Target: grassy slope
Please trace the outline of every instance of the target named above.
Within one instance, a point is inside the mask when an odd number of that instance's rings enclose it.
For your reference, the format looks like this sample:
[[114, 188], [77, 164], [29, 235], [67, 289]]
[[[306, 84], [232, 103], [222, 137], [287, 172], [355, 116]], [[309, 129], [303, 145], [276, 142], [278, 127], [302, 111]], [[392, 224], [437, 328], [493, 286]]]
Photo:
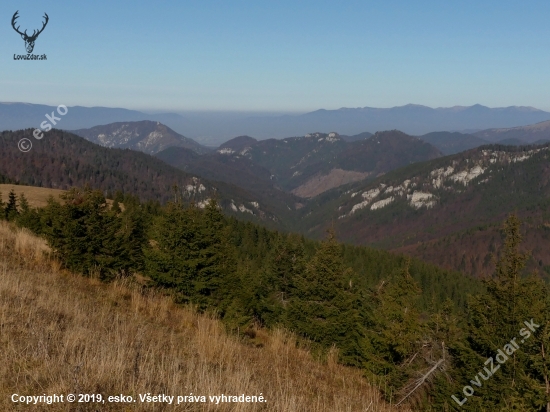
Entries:
[[37, 187], [20, 185], [4, 184], [0, 184], [0, 193], [4, 202], [7, 201], [10, 190], [14, 191], [18, 197], [22, 194], [24, 194], [28, 202], [31, 207], [42, 207], [46, 206], [48, 198], [52, 195], [54, 199], [59, 200], [59, 196], [65, 192], [65, 190]]
[[156, 291], [141, 292], [135, 284], [127, 280], [105, 285], [96, 280], [76, 276], [58, 269], [59, 265], [42, 254], [47, 248], [43, 241], [25, 231], [17, 230], [0, 221], [0, 368], [0, 410], [88, 411], [103, 410], [161, 411], [175, 409], [162, 404], [103, 404], [98, 410], [95, 404], [26, 406], [13, 404], [10, 399], [11, 394], [37, 395], [59, 393], [101, 393], [105, 396], [123, 394], [137, 396], [141, 393], [176, 395], [263, 394], [268, 402], [264, 404], [187, 404], [185, 410], [202, 411], [246, 411], [263, 410], [287, 412], [296, 411], [388, 411], [393, 410], [381, 401], [377, 390], [369, 385], [359, 371], [339, 366], [331, 358], [325, 363], [315, 362], [307, 350], [297, 348], [293, 337], [282, 330], [271, 332], [260, 330], [250, 333], [254, 338], [247, 341], [226, 334], [220, 322], [206, 315], [199, 315], [190, 308], [173, 305], [171, 298]]
[[[5, 204], [8, 199], [9, 192], [13, 190], [19, 199], [20, 194], [24, 194], [31, 208], [38, 208], [45, 207], [50, 196], [54, 198], [57, 201], [63, 202], [59, 197], [67, 191], [64, 190], [47, 188], [21, 185], [5, 184], [0, 184], [0, 193]], [[114, 200], [107, 199], [107, 204], [112, 204]], [[124, 208], [124, 205], [120, 204], [120, 207]]]

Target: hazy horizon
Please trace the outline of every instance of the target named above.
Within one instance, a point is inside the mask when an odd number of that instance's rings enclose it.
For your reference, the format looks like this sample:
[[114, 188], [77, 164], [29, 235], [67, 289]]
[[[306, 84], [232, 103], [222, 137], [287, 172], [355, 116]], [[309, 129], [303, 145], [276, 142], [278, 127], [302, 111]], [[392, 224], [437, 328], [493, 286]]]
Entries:
[[[482, 106], [491, 109], [524, 108], [550, 112], [550, 110], [530, 105], [489, 106], [480, 103], [476, 103], [469, 105], [461, 105], [443, 106], [435, 107], [421, 104], [411, 103], [406, 103], [408, 104], [380, 107], [374, 106], [361, 106], [353, 107], [349, 106], [333, 107], [320, 107], [310, 110], [283, 111], [267, 110], [210, 110], [190, 109], [186, 110], [168, 109], [154, 109], [148, 108], [138, 109], [130, 107], [116, 106], [92, 105], [86, 105], [78, 104], [67, 106], [71, 107], [98, 108], [133, 110], [153, 115], [160, 114], [174, 114], [183, 115], [187, 114], [206, 115], [218, 114], [221, 115], [248, 116], [252, 115], [267, 116], [301, 115], [318, 111], [335, 111], [345, 109], [380, 109], [380, 110], [401, 108], [409, 106], [414, 106], [423, 107], [435, 110], [441, 110], [459, 108], [469, 108], [475, 106]], [[0, 101], [0, 104], [19, 104], [40, 105], [56, 107], [56, 104], [45, 102], [15, 101]]]
[[[546, 21], [550, 4], [538, 1], [530, 7], [510, 1], [464, 2], [458, 5], [425, 0], [414, 4], [396, 1], [380, 3], [348, 1], [343, 3], [282, 1], [272, 4], [242, 1], [223, 4], [207, 1], [196, 4], [139, 2], [42, 2], [34, 0], [24, 3], [8, 0], [2, 7], [3, 22], [0, 26], [0, 46], [5, 63], [0, 67], [2, 100], [46, 103], [51, 105], [120, 107], [143, 111], [167, 112], [206, 111], [306, 113], [320, 108], [333, 109], [344, 107], [396, 107], [411, 103], [434, 107], [470, 106], [478, 103], [490, 107], [531, 106], [550, 111], [550, 103], [547, 99], [550, 31]], [[14, 60], [13, 55], [25, 53], [23, 40], [11, 27], [10, 19], [19, 10], [18, 25], [30, 31], [41, 28], [44, 12], [49, 14], [49, 23], [36, 42], [34, 53], [48, 55], [45, 61]]]

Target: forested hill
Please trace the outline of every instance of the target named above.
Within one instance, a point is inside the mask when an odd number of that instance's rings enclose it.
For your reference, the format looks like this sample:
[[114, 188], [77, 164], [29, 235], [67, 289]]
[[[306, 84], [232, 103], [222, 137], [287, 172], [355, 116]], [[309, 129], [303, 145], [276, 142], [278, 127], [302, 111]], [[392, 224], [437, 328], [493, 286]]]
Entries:
[[528, 268], [541, 270], [550, 264], [550, 238], [548, 228], [550, 224], [548, 209], [550, 202], [550, 148], [547, 144], [540, 146], [517, 147], [497, 145], [485, 146], [431, 161], [414, 164], [391, 172], [372, 182], [363, 182], [340, 188], [315, 199], [302, 210], [304, 230], [322, 236], [323, 231], [332, 221], [340, 238], [350, 242], [400, 250], [448, 267], [478, 275], [494, 270], [491, 254], [499, 244], [499, 224], [510, 212], [515, 212], [526, 221], [526, 243], [534, 253]]
[[[203, 209], [177, 201], [160, 208], [147, 208], [130, 196], [123, 197], [124, 211], [116, 200], [109, 206], [101, 193], [85, 189], [74, 189], [65, 194], [63, 204], [51, 200], [45, 209], [32, 210], [24, 199], [10, 193], [0, 216], [32, 230], [46, 238], [53, 254], [69, 270], [109, 281], [115, 277], [133, 277], [143, 287], [162, 287], [180, 303], [192, 303], [202, 310], [214, 310], [231, 330], [242, 331], [254, 342], [254, 324], [276, 329], [282, 326], [296, 332], [322, 360], [336, 346], [340, 363], [364, 369], [366, 374], [377, 382], [390, 403], [408, 402], [414, 410], [445, 411], [467, 402], [471, 410], [501, 410], [512, 402], [521, 410], [539, 410], [548, 403], [544, 383], [548, 381], [550, 364], [544, 350], [550, 318], [550, 294], [547, 285], [535, 276], [519, 276], [527, 257], [519, 252], [520, 223], [516, 216], [510, 216], [504, 225], [505, 243], [499, 253], [497, 268], [491, 277], [482, 282], [417, 261], [368, 248], [344, 246], [337, 242], [332, 231], [321, 243], [298, 236], [279, 233], [223, 215], [213, 200]], [[521, 351], [494, 376], [475, 388], [475, 397], [462, 395], [462, 387], [473, 379], [489, 357], [502, 347], [509, 356], [517, 350], [507, 343], [519, 334], [523, 337]], [[527, 334], [524, 321], [532, 326]]]
[[[213, 182], [185, 172], [169, 165], [145, 153], [129, 150], [104, 148], [73, 134], [55, 129], [47, 133], [42, 140], [36, 140], [32, 135], [32, 129], [17, 131], [5, 131], [0, 134], [0, 174], [11, 181], [21, 184], [62, 189], [87, 185], [111, 197], [118, 191], [136, 196], [143, 200], [157, 201], [164, 203], [177, 196], [204, 206], [208, 199], [215, 197], [227, 213], [238, 215], [243, 219], [250, 219], [264, 222], [267, 226], [281, 226], [281, 220], [269, 205], [257, 203], [257, 198], [242, 188], [223, 182]], [[31, 140], [34, 147], [28, 152], [21, 152], [18, 148], [18, 142], [24, 138]]]
[[377, 133], [360, 140], [349, 142], [340, 137], [337, 133], [309, 133], [304, 136], [292, 137], [279, 140], [273, 139], [258, 141], [246, 136], [242, 136], [225, 143], [218, 149], [218, 153], [231, 157], [244, 157], [269, 171], [273, 180], [283, 189], [304, 198], [310, 198], [344, 183], [372, 178], [389, 171], [416, 162], [436, 158], [442, 155], [434, 146], [419, 139], [396, 130]]

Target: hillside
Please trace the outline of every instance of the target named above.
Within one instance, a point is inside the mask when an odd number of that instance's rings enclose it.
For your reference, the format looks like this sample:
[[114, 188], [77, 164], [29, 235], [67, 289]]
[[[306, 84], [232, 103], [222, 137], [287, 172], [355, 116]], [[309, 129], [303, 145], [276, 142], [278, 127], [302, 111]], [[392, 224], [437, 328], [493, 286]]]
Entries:
[[[523, 144], [531, 144], [541, 140], [546, 140], [550, 139], [550, 121], [545, 121], [539, 123], [516, 127], [506, 128], [497, 128], [479, 131], [473, 134], [473, 135], [490, 142], [500, 142], [504, 140], [515, 141], [523, 142]], [[507, 143], [510, 144], [518, 144], [516, 143]]]
[[[502, 246], [500, 224], [487, 224], [473, 227], [444, 236], [394, 249], [395, 252], [407, 254], [450, 270], [458, 270], [473, 276], [482, 277], [493, 273], [495, 267], [494, 260], [496, 253]], [[521, 211], [520, 214], [524, 222], [522, 230], [523, 241], [521, 250], [530, 254], [526, 271], [535, 272], [550, 280], [550, 214], [539, 211], [534, 213], [527, 211]]]
[[448, 155], [454, 154], [481, 146], [489, 143], [489, 142], [473, 135], [455, 132], [433, 132], [418, 137], [424, 141], [431, 144], [442, 152], [443, 154]]
[[[73, 134], [57, 130], [53, 130], [45, 135], [44, 139], [37, 141], [32, 137], [32, 129], [13, 132], [4, 132], [0, 135], [2, 140], [0, 147], [0, 174], [22, 185], [37, 186], [64, 190], [72, 187], [89, 185], [112, 196], [118, 191], [136, 196], [143, 200], [165, 202], [174, 198], [174, 186], [178, 186], [178, 195], [186, 201], [204, 205], [208, 198], [217, 197], [221, 205], [228, 214], [240, 215], [241, 218], [262, 221], [268, 225], [279, 225], [281, 220], [267, 204], [258, 203], [258, 199], [243, 189], [223, 182], [212, 182], [177, 169], [147, 154], [130, 150], [112, 149], [101, 147]], [[17, 143], [22, 138], [31, 139], [34, 144], [31, 151], [24, 153], [18, 150]]]
[[[516, 211], [538, 230], [528, 232], [530, 247], [547, 238], [546, 225], [550, 220], [547, 210], [550, 194], [549, 145], [532, 147], [486, 146], [455, 155], [413, 165], [391, 172], [375, 181], [352, 185], [328, 193], [303, 209], [303, 226], [310, 234], [321, 233], [325, 225], [320, 223], [333, 220], [340, 237], [350, 242], [406, 251], [436, 263], [464, 271], [463, 256], [467, 262], [473, 259], [479, 266], [472, 271], [477, 274], [490, 269], [489, 249], [477, 249], [477, 254], [469, 256], [466, 251], [475, 252], [474, 241], [465, 236], [463, 243], [474, 243], [467, 248], [460, 246], [461, 242], [451, 241], [454, 234], [477, 233], [474, 228], [498, 224], [509, 212]], [[545, 248], [544, 243], [534, 248], [532, 261], [540, 268], [550, 264]], [[482, 242], [477, 246], [489, 246], [490, 242]], [[436, 244], [445, 245], [445, 254], [443, 246], [433, 249]]]
[[395, 130], [394, 131], [378, 132], [374, 135], [366, 139], [356, 141], [350, 144], [336, 155], [335, 159], [326, 164], [322, 164], [311, 166], [305, 170], [301, 176], [303, 183], [294, 189], [293, 193], [309, 198], [314, 197], [330, 189], [355, 181], [363, 180], [369, 177], [374, 178], [394, 169], [416, 162], [437, 158], [442, 155], [435, 147], [416, 138]]
[[204, 154], [211, 150], [191, 139], [177, 133], [162, 123], [144, 120], [135, 122], [121, 122], [98, 126], [93, 127], [89, 129], [78, 129], [71, 132], [101, 146], [112, 148], [126, 148], [141, 151], [150, 154], [155, 154], [169, 147], [180, 147], [189, 149], [199, 154]]
[[246, 158], [268, 170], [271, 174], [270, 179], [281, 188], [304, 198], [310, 198], [340, 185], [362, 180], [414, 162], [435, 158], [442, 155], [434, 147], [416, 138], [397, 131], [382, 132], [365, 139], [348, 142], [336, 133], [309, 133], [302, 137], [293, 137], [280, 140], [272, 139], [258, 141], [248, 137], [240, 137], [227, 142], [218, 149], [217, 153], [233, 158]]
[[8, 195], [11, 190], [15, 192], [17, 196], [24, 194], [28, 202], [30, 207], [42, 207], [46, 206], [48, 198], [51, 196], [57, 200], [61, 194], [66, 192], [63, 190], [47, 188], [20, 185], [6, 184], [0, 184], [0, 192], [1, 198], [4, 202], [8, 199]]
[[[206, 313], [214, 311], [229, 329], [248, 337], [244, 340], [258, 347], [269, 345], [264, 326], [276, 335], [283, 325], [298, 336], [290, 345], [308, 348], [330, 366], [337, 359], [341, 364], [361, 369], [378, 384], [388, 402], [409, 403], [414, 410], [450, 410], [465, 376], [472, 376], [479, 367], [479, 361], [505, 343], [529, 315], [544, 325], [549, 321], [550, 290], [539, 277], [521, 277], [524, 258], [519, 249], [521, 221], [512, 213], [501, 226], [507, 242], [498, 252], [498, 269], [483, 282], [388, 252], [338, 243], [331, 231], [322, 242], [314, 242], [292, 234], [284, 234], [225, 217], [213, 202], [204, 209], [174, 203], [162, 208], [144, 210], [138, 202], [129, 202], [125, 210], [107, 206], [101, 193], [88, 190], [70, 190], [63, 206], [52, 202], [39, 211], [6, 207], [6, 219], [26, 225], [44, 236], [59, 267], [120, 287], [120, 278], [137, 280], [139, 296], [157, 287], [181, 304], [194, 304]], [[61, 346], [66, 362], [62, 363], [52, 345], [44, 341], [34, 358], [43, 353], [64, 370], [65, 363], [92, 366], [86, 375], [92, 377], [96, 393], [125, 387], [127, 373], [107, 373], [93, 380], [98, 363], [86, 360], [98, 358], [129, 373], [134, 389], [143, 375], [152, 376], [154, 391], [160, 380], [154, 377], [156, 359], [162, 359], [162, 375], [172, 379], [166, 368], [181, 376], [193, 376], [184, 362], [190, 351], [194, 360], [204, 352], [194, 351], [195, 345], [173, 330], [169, 342], [163, 342], [153, 328], [135, 332], [122, 315], [110, 312], [129, 304], [133, 315], [142, 318], [141, 307], [152, 310], [157, 327], [163, 323], [163, 311], [126, 293], [122, 303], [111, 296], [102, 297], [110, 311], [104, 314], [101, 305], [93, 304], [94, 310], [81, 310], [101, 331], [92, 332], [94, 348], [84, 352], [81, 338], [78, 352]], [[475, 410], [499, 410], [513, 398], [520, 401], [519, 410], [531, 410], [545, 402], [544, 376], [516, 375], [514, 370], [502, 369], [503, 379], [490, 380], [471, 401]], [[541, 347], [547, 336], [534, 332], [517, 359], [522, 371], [545, 355]], [[7, 303], [17, 313], [28, 307], [37, 308], [36, 313], [44, 317], [56, 305], [36, 299], [33, 305]], [[8, 322], [18, 328], [12, 335], [19, 336], [31, 328], [33, 336], [25, 342], [41, 340], [32, 323], [33, 317], [26, 313], [26, 322]], [[206, 334], [211, 343], [201, 342], [203, 348], [218, 344], [226, 354], [231, 347], [215, 329]], [[72, 319], [82, 335], [86, 329], [83, 316], [63, 317], [64, 329], [72, 333]], [[226, 382], [234, 382], [231, 365], [219, 365], [213, 371]], [[170, 366], [171, 342], [177, 342], [177, 358], [186, 373]], [[22, 373], [38, 373], [31, 366], [7, 371], [3, 376], [19, 378]], [[32, 260], [27, 254], [10, 252], [19, 269]], [[79, 308], [74, 291], [63, 303], [73, 311]], [[172, 314], [168, 317], [170, 325], [187, 326], [185, 320]], [[23, 244], [17, 240], [0, 243], [3, 249]], [[60, 336], [55, 328], [46, 328], [54, 342]], [[24, 292], [20, 273], [14, 293]], [[66, 274], [62, 280], [64, 296], [69, 288]], [[6, 360], [20, 356], [22, 351], [10, 352]], [[100, 371], [117, 370], [99, 362]], [[86, 377], [76, 380], [77, 389], [88, 381]], [[122, 351], [128, 339], [135, 350]], [[250, 384], [263, 375], [258, 373], [246, 381]], [[522, 385], [509, 384], [515, 375]], [[100, 319], [109, 319], [109, 326], [102, 326]], [[52, 323], [40, 318], [40, 325]], [[190, 387], [196, 393], [202, 390], [196, 386]], [[41, 379], [42, 388], [50, 381]], [[112, 361], [110, 352], [119, 354]], [[241, 359], [233, 352], [230, 359]], [[49, 290], [45, 295], [56, 298]], [[311, 381], [311, 368], [306, 371]]]
[[[59, 269], [59, 263], [41, 254], [48, 249], [43, 241], [23, 230], [16, 230], [4, 222], [0, 222], [0, 287], [2, 322], [0, 365], [0, 408], [4, 411], [21, 410], [23, 405], [11, 403], [12, 393], [30, 395], [79, 393], [102, 394], [103, 400], [112, 395], [132, 395], [136, 401], [132, 406], [131, 411], [199, 410], [204, 411], [257, 411], [261, 410], [311, 412], [366, 410], [386, 412], [408, 410], [391, 408], [381, 400], [378, 391], [365, 380], [359, 371], [337, 365], [332, 357], [323, 363], [317, 362], [307, 350], [297, 347], [294, 336], [280, 329], [271, 332], [261, 329], [252, 330], [242, 338], [227, 333], [221, 323], [210, 316], [197, 314], [192, 307], [175, 305], [170, 297], [160, 291], [145, 288], [131, 279], [105, 284], [96, 279], [77, 276]], [[178, 396], [207, 396], [198, 410], [195, 404], [185, 402], [178, 406], [161, 403], [153, 405], [140, 402], [138, 394], [172, 395], [176, 404]], [[264, 396], [266, 403], [216, 405], [209, 402], [209, 396], [230, 395]], [[106, 403], [78, 403], [79, 411], [129, 411], [127, 403]], [[67, 402], [49, 405], [25, 406], [30, 410], [67, 411]]]
[[[17, 209], [11, 201], [1, 215], [42, 235], [61, 266], [67, 270], [107, 282], [133, 277], [140, 280], [142, 288], [161, 287], [178, 302], [195, 304], [202, 311], [216, 313], [229, 329], [244, 332], [255, 343], [263, 343], [257, 330], [260, 325], [275, 330], [283, 326], [300, 336], [299, 342], [308, 346], [321, 359], [332, 359], [335, 346], [338, 350], [338, 361], [343, 364], [369, 370], [383, 386], [386, 399], [403, 399], [404, 385], [430, 362], [428, 353], [424, 353], [413, 362], [403, 363], [429, 339], [430, 352], [439, 355], [442, 349], [437, 342], [437, 331], [430, 326], [441, 309], [457, 315], [463, 311], [468, 295], [483, 290], [482, 285], [471, 278], [411, 259], [382, 251], [339, 244], [331, 233], [323, 242], [314, 242], [295, 234], [284, 234], [224, 216], [213, 202], [203, 209], [188, 205], [171, 203], [161, 208], [145, 208], [137, 201], [125, 202], [125, 210], [107, 204], [100, 192], [88, 190], [72, 190], [67, 193], [64, 204], [50, 203], [42, 210]], [[380, 313], [386, 309], [401, 281], [412, 285], [407, 290], [410, 305], [399, 305], [396, 311], [413, 314], [411, 321], [426, 332], [421, 336], [403, 335], [401, 341], [408, 344], [405, 354], [395, 357], [391, 354], [394, 339], [379, 341], [378, 328], [387, 328], [392, 320]], [[388, 298], [381, 298], [376, 291], [389, 282]], [[388, 366], [382, 370], [376, 365], [384, 361]], [[448, 396], [440, 397], [439, 403], [448, 403]], [[377, 344], [376, 353], [369, 349], [370, 344]], [[420, 391], [428, 397], [429, 386]], [[443, 383], [446, 392], [453, 389]], [[454, 307], [447, 305], [452, 300]]]
[[186, 171], [187, 166], [198, 158], [200, 157], [197, 153], [190, 149], [181, 147], [169, 147], [159, 152], [154, 155], [166, 163], [179, 168]]
[[271, 177], [270, 171], [244, 156], [227, 156], [221, 149], [217, 152], [201, 156], [192, 155], [186, 148], [171, 147], [157, 154], [156, 157], [175, 167], [206, 179], [228, 183], [244, 189], [254, 197], [256, 202], [263, 205], [269, 205], [271, 210], [280, 218], [284, 220], [286, 227], [290, 228], [295, 218], [295, 209], [301, 207], [302, 199], [282, 190]]
[[366, 139], [372, 136], [373, 134], [369, 132], [363, 132], [352, 136], [342, 135], [341, 136], [342, 139], [348, 142], [352, 142], [360, 140]]

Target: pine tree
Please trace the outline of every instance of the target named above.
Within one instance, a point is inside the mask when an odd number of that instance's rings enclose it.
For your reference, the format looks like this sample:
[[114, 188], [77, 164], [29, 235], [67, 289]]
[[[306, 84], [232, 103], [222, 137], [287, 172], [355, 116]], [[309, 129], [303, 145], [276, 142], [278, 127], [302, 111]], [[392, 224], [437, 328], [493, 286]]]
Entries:
[[29, 203], [28, 202], [24, 194], [25, 193], [21, 193], [19, 197], [19, 205], [22, 214], [28, 212], [30, 209]]
[[50, 199], [42, 217], [42, 225], [44, 233], [54, 252], [69, 269], [85, 274], [97, 273], [101, 277], [110, 276], [118, 269], [119, 250], [116, 243], [117, 222], [115, 217], [109, 212], [106, 200], [102, 193], [88, 188], [82, 189], [74, 188], [63, 195], [64, 206]]
[[[508, 217], [504, 225], [505, 241], [493, 276], [485, 281], [487, 292], [470, 299], [468, 310], [468, 344], [459, 355], [462, 366], [460, 375], [467, 385], [486, 361], [491, 357], [499, 367], [497, 373], [482, 372], [491, 378], [482, 378], [482, 387], [476, 387], [474, 396], [468, 397], [460, 393], [461, 388], [457, 388], [458, 400], [466, 399], [469, 407], [488, 408], [503, 410], [542, 410], [550, 407], [550, 387], [549, 376], [550, 364], [547, 353], [550, 314], [549, 293], [548, 286], [536, 275], [523, 276], [522, 272], [529, 255], [520, 252], [519, 248], [521, 241], [520, 222], [517, 216], [513, 214]], [[530, 336], [523, 335], [521, 331]]]
[[203, 309], [216, 305], [222, 315], [225, 306], [227, 306], [233, 297], [232, 293], [239, 289], [238, 278], [235, 273], [235, 257], [229, 243], [229, 229], [215, 201], [210, 201], [203, 212], [195, 206], [185, 208], [181, 203], [169, 205], [156, 224], [153, 236], [154, 244], [145, 251], [145, 263], [146, 273], [160, 285], [178, 288], [182, 301], [190, 301], [198, 304]]
[[241, 286], [236, 272], [235, 252], [228, 241], [230, 234], [230, 229], [227, 225], [224, 217], [219, 208], [216, 200], [211, 199], [205, 207], [203, 215], [203, 223], [200, 231], [199, 242], [200, 249], [198, 259], [197, 274], [194, 284], [195, 290], [199, 295], [199, 303], [204, 306], [216, 306], [223, 314], [224, 308], [231, 304], [234, 294], [227, 294], [228, 291], [237, 291]]
[[[305, 265], [303, 240], [298, 236], [277, 234], [273, 247], [265, 251], [268, 253], [267, 266], [253, 269], [257, 272], [256, 277], [251, 274], [247, 274], [242, 283], [247, 293], [247, 298], [242, 299], [247, 312], [263, 325], [273, 326], [284, 321], [284, 314], [296, 290], [296, 278], [304, 275]], [[251, 270], [252, 262], [247, 266], [247, 270]]]
[[340, 350], [340, 359], [344, 364], [359, 365], [362, 360], [361, 344], [363, 333], [359, 310], [358, 296], [353, 290], [353, 279], [355, 275], [352, 270], [344, 267], [341, 248], [337, 242], [333, 231], [329, 231], [327, 239], [323, 241], [311, 261], [307, 264], [303, 276], [296, 276], [296, 291], [290, 302], [286, 323], [291, 328], [324, 347], [329, 348], [334, 345]]
[[[388, 279], [384, 279], [372, 290], [370, 298], [370, 309], [367, 318], [367, 335], [365, 349], [366, 365], [375, 375], [384, 376], [386, 380], [385, 389], [387, 397], [391, 398], [396, 392], [403, 388], [416, 371], [424, 367], [417, 364], [422, 359], [418, 356], [428, 335], [426, 325], [421, 322], [418, 302], [421, 291], [409, 272], [410, 261], [406, 260], [404, 267]], [[408, 394], [402, 393], [398, 400]]]
[[8, 201], [4, 211], [5, 217], [5, 219], [10, 221], [15, 219], [15, 218], [18, 214], [17, 201], [17, 197], [15, 193], [12, 188], [9, 193], [8, 197]]
[[4, 220], [6, 215], [5, 212], [5, 204], [3, 201], [2, 197], [2, 193], [0, 191], [0, 220]]
[[40, 219], [40, 212], [36, 209], [30, 207], [24, 193], [21, 193], [19, 197], [20, 208], [20, 212], [16, 219], [16, 223], [20, 226], [29, 229], [33, 232], [37, 234], [42, 234], [42, 227]]
[[121, 213], [122, 211], [120, 207], [118, 199], [115, 199], [112, 204], [111, 209], [111, 211], [117, 214]]

